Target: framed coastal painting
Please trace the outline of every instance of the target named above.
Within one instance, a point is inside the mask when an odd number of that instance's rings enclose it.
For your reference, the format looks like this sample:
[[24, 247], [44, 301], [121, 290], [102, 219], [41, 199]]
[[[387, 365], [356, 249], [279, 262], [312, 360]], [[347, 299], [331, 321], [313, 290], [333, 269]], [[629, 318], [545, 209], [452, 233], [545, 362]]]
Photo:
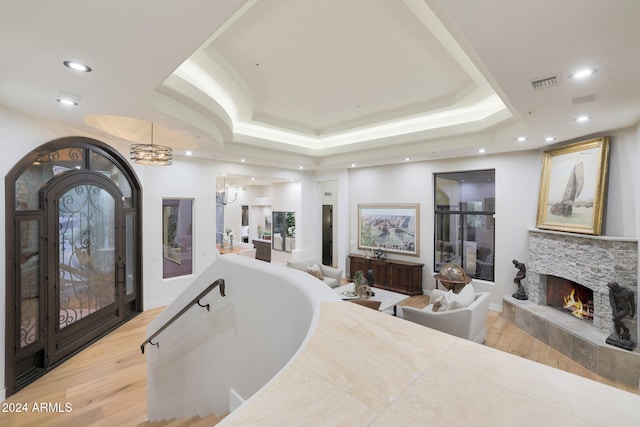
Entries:
[[419, 204], [358, 204], [358, 248], [365, 251], [380, 249], [386, 252], [415, 256], [419, 256]]
[[600, 235], [602, 228], [607, 180], [609, 152], [609, 137], [600, 137], [544, 152], [543, 159], [536, 228], [585, 234]]

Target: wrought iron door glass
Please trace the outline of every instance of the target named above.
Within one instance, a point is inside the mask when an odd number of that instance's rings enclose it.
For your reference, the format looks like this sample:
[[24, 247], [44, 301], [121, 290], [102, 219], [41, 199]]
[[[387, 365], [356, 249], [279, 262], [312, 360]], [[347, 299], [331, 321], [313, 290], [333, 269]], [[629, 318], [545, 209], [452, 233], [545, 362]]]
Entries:
[[102, 188], [92, 185], [79, 185], [70, 189], [58, 199], [59, 235], [59, 324], [61, 329], [100, 310], [115, 301], [115, 201], [111, 194]]
[[102, 173], [113, 181], [123, 194], [123, 205], [126, 209], [132, 207], [132, 187], [124, 174], [123, 176], [121, 169], [112, 160], [97, 152], [92, 152], [91, 157], [91, 169]]
[[39, 221], [34, 219], [19, 220], [19, 235], [20, 255], [19, 262], [20, 316], [20, 348], [23, 348], [39, 340], [41, 329], [40, 306], [40, 274]]
[[127, 296], [135, 294], [135, 273], [134, 269], [135, 265], [135, 215], [130, 214], [126, 216], [126, 228], [127, 232], [125, 238], [126, 245], [125, 250], [125, 291]]
[[85, 157], [83, 149], [74, 147], [61, 149], [44, 155], [30, 165], [15, 182], [16, 202], [16, 211], [23, 211], [40, 209], [39, 202], [38, 193], [41, 187], [47, 182], [60, 173], [67, 171], [84, 169], [84, 163]]

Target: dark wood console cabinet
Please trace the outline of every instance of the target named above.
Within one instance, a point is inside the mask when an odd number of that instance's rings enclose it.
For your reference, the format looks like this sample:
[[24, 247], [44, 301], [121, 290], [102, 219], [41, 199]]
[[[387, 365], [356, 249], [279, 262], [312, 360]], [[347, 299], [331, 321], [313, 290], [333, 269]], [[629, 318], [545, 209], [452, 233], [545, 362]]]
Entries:
[[350, 264], [349, 272], [351, 280], [356, 271], [361, 270], [365, 275], [369, 269], [373, 270], [374, 278], [374, 285], [379, 288], [409, 295], [420, 295], [423, 293], [422, 288], [422, 269], [424, 264], [393, 260], [388, 259], [382, 260], [371, 258], [356, 254], [349, 254]]
[[256, 250], [256, 259], [262, 260], [267, 262], [271, 262], [271, 242], [266, 240], [259, 240], [253, 239], [252, 242]]

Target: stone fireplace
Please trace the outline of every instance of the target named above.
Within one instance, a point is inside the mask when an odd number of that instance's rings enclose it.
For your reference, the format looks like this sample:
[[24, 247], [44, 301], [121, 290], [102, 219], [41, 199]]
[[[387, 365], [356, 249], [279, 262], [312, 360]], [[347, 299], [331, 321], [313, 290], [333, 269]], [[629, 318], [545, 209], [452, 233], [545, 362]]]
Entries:
[[[529, 249], [526, 278], [523, 282], [529, 300], [521, 301], [508, 296], [503, 299], [503, 315], [530, 334], [600, 375], [640, 388], [640, 350], [630, 351], [605, 344], [606, 339], [614, 330], [607, 283], [614, 281], [634, 292], [638, 303], [638, 243], [636, 239], [602, 236], [595, 236], [530, 229], [528, 245]], [[558, 309], [558, 305], [565, 305], [565, 299], [580, 300], [579, 311], [588, 312], [589, 319], [580, 319], [573, 314], [574, 310]], [[633, 340], [638, 344], [638, 314], [632, 318], [627, 318], [623, 321], [629, 329]], [[560, 283], [561, 290], [553, 290]]]
[[[607, 335], [613, 331], [612, 312], [607, 284], [612, 281], [618, 282], [621, 286], [631, 289], [637, 294], [637, 270], [638, 251], [637, 240], [598, 236], [580, 235], [539, 230], [529, 230], [529, 259], [527, 267], [528, 286], [527, 290], [529, 299], [536, 304], [547, 305], [547, 286], [550, 275], [571, 281], [590, 289], [593, 293], [593, 326]], [[637, 316], [624, 322], [630, 327], [632, 337], [637, 340]]]

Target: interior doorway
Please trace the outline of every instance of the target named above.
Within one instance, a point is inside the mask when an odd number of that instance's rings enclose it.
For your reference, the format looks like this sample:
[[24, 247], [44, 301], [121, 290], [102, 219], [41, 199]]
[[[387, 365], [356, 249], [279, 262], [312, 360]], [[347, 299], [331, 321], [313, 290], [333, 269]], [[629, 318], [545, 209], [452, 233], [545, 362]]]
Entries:
[[11, 170], [6, 179], [6, 229], [7, 265], [6, 288], [6, 369], [7, 395], [11, 395], [48, 371], [65, 359], [124, 322], [142, 310], [140, 215], [140, 186], [136, 176], [125, 159], [105, 144], [88, 138], [72, 137], [54, 141], [40, 147], [29, 154]]
[[329, 266], [333, 266], [333, 205], [323, 205], [322, 208], [322, 264]]

